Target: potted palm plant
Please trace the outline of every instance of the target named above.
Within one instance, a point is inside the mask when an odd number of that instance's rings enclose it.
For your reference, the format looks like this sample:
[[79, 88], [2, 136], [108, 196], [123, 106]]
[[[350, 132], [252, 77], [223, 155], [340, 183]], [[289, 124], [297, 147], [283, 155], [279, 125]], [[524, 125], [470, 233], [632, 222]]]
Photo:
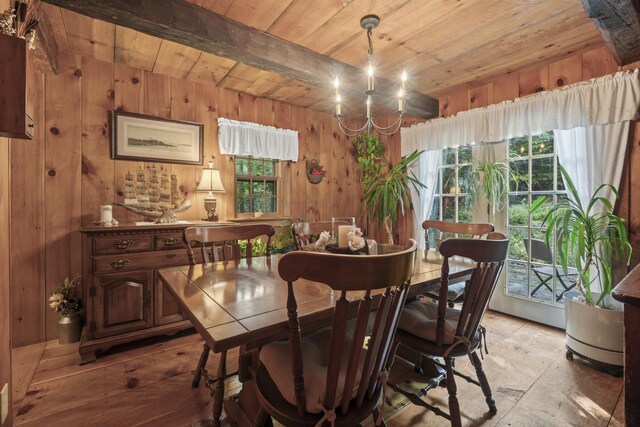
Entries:
[[410, 184], [417, 191], [419, 187], [425, 187], [407, 167], [421, 155], [424, 151], [416, 151], [404, 158], [393, 167], [389, 166], [386, 173], [382, 173], [372, 176], [370, 180], [365, 183], [364, 194], [364, 200], [367, 210], [368, 217], [375, 219], [384, 228], [389, 244], [394, 244], [393, 233], [393, 225], [397, 222], [398, 216], [398, 206], [402, 215], [404, 215], [405, 211], [410, 205]]
[[[555, 235], [558, 260], [566, 273], [570, 263], [576, 267], [579, 274], [576, 282], [577, 298], [571, 298], [568, 292], [565, 302], [566, 336], [567, 357], [571, 358], [575, 354], [606, 365], [622, 366], [623, 313], [614, 306], [610, 294], [613, 288], [612, 277], [612, 260], [626, 256], [626, 264], [630, 263], [631, 249], [623, 219], [613, 213], [613, 203], [602, 194], [609, 188], [615, 196], [616, 200], [619, 196], [617, 189], [612, 185], [604, 184], [597, 188], [588, 201], [581, 200], [573, 182], [564, 168], [560, 165], [560, 170], [570, 197], [563, 199], [551, 208], [544, 221], [547, 227], [545, 237], [546, 244], [550, 245]], [[530, 207], [533, 213], [543, 206], [546, 198], [540, 198]]]

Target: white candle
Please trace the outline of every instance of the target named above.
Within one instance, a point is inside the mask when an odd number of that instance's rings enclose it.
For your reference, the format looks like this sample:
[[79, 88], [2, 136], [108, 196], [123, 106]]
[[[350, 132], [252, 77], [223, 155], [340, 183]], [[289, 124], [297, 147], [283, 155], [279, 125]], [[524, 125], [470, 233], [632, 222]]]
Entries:
[[348, 238], [347, 234], [352, 231], [353, 231], [353, 226], [351, 225], [339, 225], [338, 228], [338, 247], [346, 247], [348, 244]]
[[112, 206], [110, 205], [101, 205], [100, 208], [100, 222], [103, 223], [111, 223], [112, 219]]

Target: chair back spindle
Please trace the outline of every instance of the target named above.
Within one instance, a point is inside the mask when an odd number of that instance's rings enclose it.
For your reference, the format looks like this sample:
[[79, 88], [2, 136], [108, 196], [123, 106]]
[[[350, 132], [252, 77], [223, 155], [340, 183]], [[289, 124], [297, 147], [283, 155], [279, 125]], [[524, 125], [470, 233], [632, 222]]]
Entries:
[[270, 255], [271, 251], [271, 237], [275, 234], [275, 230], [271, 225], [265, 224], [252, 224], [250, 225], [240, 225], [218, 226], [211, 227], [207, 226], [197, 226], [185, 228], [183, 234], [183, 238], [187, 246], [187, 252], [190, 264], [194, 265], [197, 263], [194, 248], [199, 249], [202, 260], [205, 263], [222, 261], [227, 260], [239, 260], [241, 257], [241, 251], [239, 241], [243, 240], [246, 241], [246, 258], [250, 260], [252, 256], [253, 243], [252, 240], [260, 236], [267, 236], [266, 249], [266, 256]]

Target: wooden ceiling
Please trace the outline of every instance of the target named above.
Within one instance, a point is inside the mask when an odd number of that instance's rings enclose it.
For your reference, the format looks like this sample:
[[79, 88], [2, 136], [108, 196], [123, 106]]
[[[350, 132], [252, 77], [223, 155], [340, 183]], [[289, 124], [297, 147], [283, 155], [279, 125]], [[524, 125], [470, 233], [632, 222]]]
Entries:
[[[361, 69], [365, 67], [367, 56], [366, 32], [358, 26], [361, 16], [374, 13], [380, 16], [381, 24], [373, 33], [373, 45], [377, 74], [395, 83], [404, 67], [408, 70], [411, 89], [435, 97], [485, 83], [518, 70], [599, 46], [604, 43], [593, 21], [587, 17], [580, 0], [529, 1], [525, 0], [358, 0], [187, 0], [191, 3], [276, 37]], [[59, 52], [79, 54], [175, 77], [197, 81], [324, 111], [333, 109], [329, 81], [319, 87], [176, 43], [82, 15], [47, 4], [42, 4], [54, 33]], [[362, 103], [355, 100], [346, 100], [345, 108], [359, 111]], [[364, 73], [361, 82], [364, 90]]]

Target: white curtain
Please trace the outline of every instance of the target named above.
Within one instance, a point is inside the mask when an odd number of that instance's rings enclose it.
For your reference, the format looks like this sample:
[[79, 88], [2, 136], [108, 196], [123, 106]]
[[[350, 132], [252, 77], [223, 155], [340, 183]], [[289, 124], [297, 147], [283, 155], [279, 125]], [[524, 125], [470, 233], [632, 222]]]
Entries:
[[417, 150], [428, 150], [448, 148], [483, 142], [495, 142], [521, 136], [534, 135], [556, 129], [568, 129], [634, 120], [637, 118], [640, 101], [640, 82], [637, 69], [593, 79], [587, 82], [573, 84], [557, 90], [544, 92], [528, 97], [459, 113], [453, 117], [443, 118], [401, 129], [401, 153], [403, 157]]
[[224, 118], [218, 118], [218, 137], [221, 154], [248, 156], [278, 160], [285, 160], [298, 161], [298, 132], [293, 130], [279, 129], [274, 127], [261, 125], [255, 123], [236, 121]]
[[425, 233], [421, 223], [428, 218], [432, 210], [434, 199], [434, 195], [436, 191], [439, 167], [441, 163], [442, 154], [441, 150], [431, 150], [424, 153], [416, 160], [409, 167], [419, 181], [424, 184], [427, 188], [420, 188], [418, 194], [413, 187], [410, 187], [414, 210], [413, 233], [414, 238], [417, 242], [420, 249], [425, 249]]
[[[559, 161], [567, 171], [573, 182], [581, 200], [586, 203], [600, 184], [610, 184], [618, 187], [621, 179], [630, 125], [629, 121], [622, 122], [584, 127], [578, 127], [567, 130], [554, 130], [554, 138], [557, 148]], [[608, 188], [602, 195], [606, 196], [613, 202], [614, 195]]]

